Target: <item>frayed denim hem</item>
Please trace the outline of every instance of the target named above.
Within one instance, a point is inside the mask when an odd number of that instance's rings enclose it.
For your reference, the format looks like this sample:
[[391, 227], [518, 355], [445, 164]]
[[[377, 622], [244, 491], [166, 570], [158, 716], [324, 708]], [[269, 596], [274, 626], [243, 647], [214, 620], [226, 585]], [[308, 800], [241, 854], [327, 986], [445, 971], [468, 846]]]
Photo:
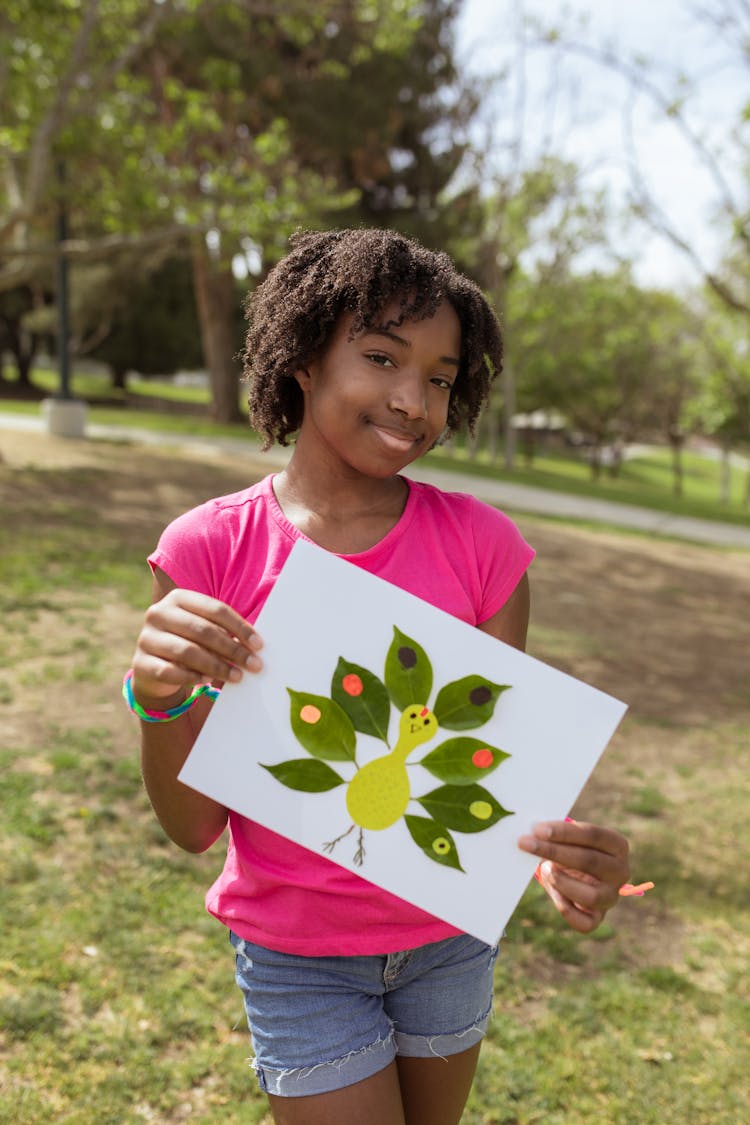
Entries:
[[389, 1034], [362, 1048], [356, 1049], [339, 1058], [306, 1067], [285, 1069], [262, 1066], [255, 1058], [250, 1060], [262, 1090], [273, 1095], [295, 1097], [328, 1092], [354, 1084], [372, 1076], [390, 1064], [396, 1056], [394, 1032], [392, 1028]]

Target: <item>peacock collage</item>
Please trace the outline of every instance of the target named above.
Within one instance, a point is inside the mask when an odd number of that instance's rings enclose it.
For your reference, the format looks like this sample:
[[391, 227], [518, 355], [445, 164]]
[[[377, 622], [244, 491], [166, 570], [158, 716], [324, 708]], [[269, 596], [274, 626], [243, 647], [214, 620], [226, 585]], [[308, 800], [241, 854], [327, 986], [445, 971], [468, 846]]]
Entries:
[[[417, 750], [435, 742], [441, 732], [477, 731], [492, 718], [499, 698], [511, 685], [494, 683], [480, 674], [471, 674], [441, 686], [433, 701], [433, 668], [424, 648], [394, 625], [392, 641], [385, 657], [383, 677], [340, 656], [331, 678], [330, 697], [288, 687], [291, 730], [307, 756], [263, 766], [282, 786], [312, 794], [345, 788], [345, 799], [341, 802], [342, 833], [320, 844], [329, 855], [354, 834], [356, 841], [353, 862], [361, 868], [366, 860], [365, 831], [386, 831], [403, 818], [412, 840], [431, 861], [464, 872], [454, 833], [479, 833], [512, 814], [480, 783], [510, 755], [478, 738], [461, 734], [446, 738], [418, 757]], [[386, 751], [365, 763], [357, 733], [383, 741]], [[413, 790], [414, 766], [420, 767], [442, 784], [425, 792]], [[392, 728], [397, 732], [392, 745], [389, 739]]]

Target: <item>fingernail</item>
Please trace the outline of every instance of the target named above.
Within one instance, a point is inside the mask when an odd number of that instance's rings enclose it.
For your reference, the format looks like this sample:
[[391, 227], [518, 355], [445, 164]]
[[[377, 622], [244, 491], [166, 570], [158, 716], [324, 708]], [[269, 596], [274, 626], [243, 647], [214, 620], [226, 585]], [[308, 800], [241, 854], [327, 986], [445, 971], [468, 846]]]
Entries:
[[249, 647], [256, 651], [263, 647], [263, 641], [261, 637], [257, 633], [253, 633], [250, 637], [248, 643]]
[[253, 671], [258, 671], [262, 666], [261, 660], [255, 655], [248, 655], [244, 661], [245, 667]]
[[522, 850], [528, 851], [533, 853], [537, 851], [538, 845], [538, 840], [533, 835], [523, 835], [518, 840], [518, 847]]
[[229, 672], [228, 679], [233, 682], [238, 682], [242, 677], [242, 670], [237, 667], [232, 667]]

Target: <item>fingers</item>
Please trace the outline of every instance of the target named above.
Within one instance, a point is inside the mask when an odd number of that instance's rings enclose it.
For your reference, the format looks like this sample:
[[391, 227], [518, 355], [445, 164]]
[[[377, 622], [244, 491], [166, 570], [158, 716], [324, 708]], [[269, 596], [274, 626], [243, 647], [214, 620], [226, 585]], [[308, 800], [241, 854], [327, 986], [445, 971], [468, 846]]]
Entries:
[[535, 825], [532, 833], [519, 838], [519, 848], [541, 857], [540, 880], [559, 912], [574, 929], [582, 933], [589, 933], [600, 924], [606, 912], [618, 899], [619, 887], [629, 879], [629, 846], [625, 837], [613, 830], [590, 824], [571, 821], [553, 821]]
[[610, 885], [616, 889], [629, 879], [628, 840], [617, 831], [586, 823], [571, 821], [553, 821], [534, 825], [533, 834], [523, 835], [518, 842], [521, 849], [576, 872], [582, 872]]
[[606, 911], [616, 900], [616, 894], [606, 907], [597, 903], [597, 888], [591, 888], [589, 892], [581, 892], [585, 884], [579, 882], [575, 886], [572, 881], [568, 884], [561, 884], [557, 875], [558, 869], [548, 860], [541, 865], [540, 881], [558, 911], [568, 924], [579, 933], [586, 934], [596, 929], [604, 918]]
[[163, 698], [181, 688], [203, 680], [238, 681], [245, 671], [258, 672], [263, 664], [258, 654], [263, 642], [249, 623], [228, 606], [218, 600], [190, 591], [174, 589], [148, 608], [137, 644], [133, 665], [134, 671], [133, 688], [137, 699], [142, 695]]

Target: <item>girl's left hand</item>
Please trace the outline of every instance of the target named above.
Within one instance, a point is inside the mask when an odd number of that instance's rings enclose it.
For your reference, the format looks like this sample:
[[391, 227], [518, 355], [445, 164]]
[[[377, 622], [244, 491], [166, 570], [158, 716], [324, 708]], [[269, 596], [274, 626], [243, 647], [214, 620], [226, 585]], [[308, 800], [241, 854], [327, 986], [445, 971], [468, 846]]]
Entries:
[[586, 823], [569, 820], [544, 822], [534, 826], [532, 835], [522, 836], [518, 842], [519, 848], [541, 858], [539, 879], [558, 911], [572, 928], [581, 933], [590, 933], [600, 925], [606, 913], [618, 900], [618, 890], [629, 878], [629, 845], [627, 839], [616, 831]]

